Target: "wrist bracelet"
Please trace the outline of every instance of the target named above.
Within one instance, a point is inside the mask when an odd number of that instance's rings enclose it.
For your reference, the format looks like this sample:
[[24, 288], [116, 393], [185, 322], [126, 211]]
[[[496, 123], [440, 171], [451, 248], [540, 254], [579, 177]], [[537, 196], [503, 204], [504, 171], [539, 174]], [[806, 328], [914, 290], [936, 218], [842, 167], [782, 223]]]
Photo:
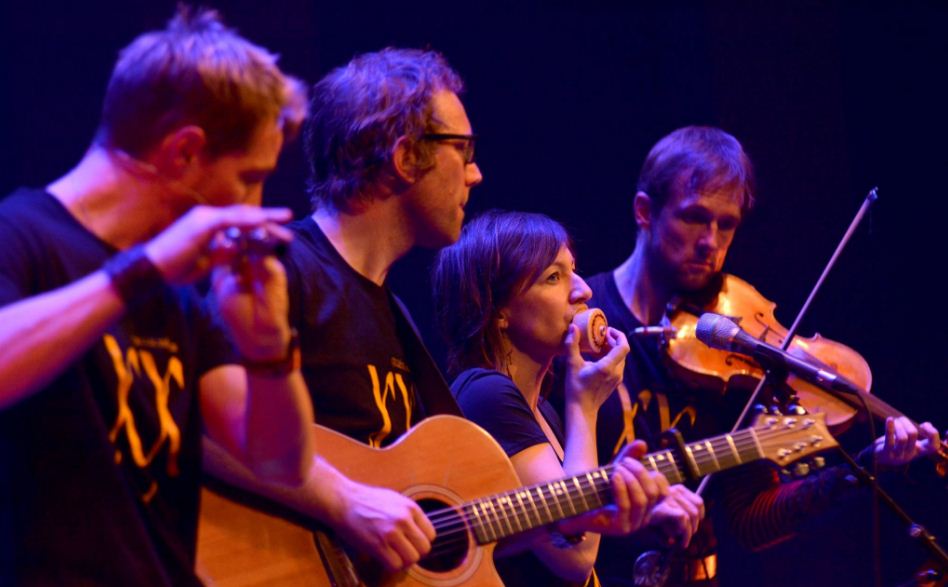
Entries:
[[573, 547], [583, 542], [586, 538], [586, 533], [582, 532], [578, 534], [565, 534], [554, 528], [553, 526], [548, 527], [548, 531], [552, 545], [557, 548], [564, 549]]
[[292, 328], [287, 351], [284, 357], [278, 359], [258, 361], [244, 358], [242, 364], [249, 374], [266, 377], [284, 377], [301, 367], [301, 359], [299, 337], [297, 330]]
[[127, 306], [131, 307], [139, 304], [159, 291], [166, 284], [160, 271], [148, 257], [142, 245], [137, 245], [115, 255], [104, 264], [103, 270], [109, 276], [111, 285], [118, 295]]

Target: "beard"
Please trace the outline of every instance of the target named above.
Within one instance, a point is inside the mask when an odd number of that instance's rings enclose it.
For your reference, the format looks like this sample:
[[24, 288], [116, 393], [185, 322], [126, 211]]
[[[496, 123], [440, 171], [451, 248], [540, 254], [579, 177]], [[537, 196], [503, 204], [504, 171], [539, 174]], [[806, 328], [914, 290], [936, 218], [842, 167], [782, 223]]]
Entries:
[[652, 276], [662, 288], [676, 295], [682, 295], [686, 296], [704, 291], [713, 283], [720, 274], [720, 271], [709, 270], [705, 271], [696, 271], [687, 267], [682, 263], [671, 261], [661, 248], [661, 243], [651, 240], [646, 243], [646, 254], [649, 258], [648, 265], [651, 269]]

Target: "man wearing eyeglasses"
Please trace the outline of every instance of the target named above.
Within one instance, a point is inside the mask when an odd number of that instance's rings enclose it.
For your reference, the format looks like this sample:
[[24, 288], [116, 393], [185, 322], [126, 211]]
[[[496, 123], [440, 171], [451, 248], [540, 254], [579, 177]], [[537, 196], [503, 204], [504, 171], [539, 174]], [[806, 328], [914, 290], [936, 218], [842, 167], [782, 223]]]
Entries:
[[[445, 383], [398, 302], [385, 284], [391, 266], [415, 247], [441, 248], [458, 240], [470, 190], [483, 179], [474, 158], [474, 135], [459, 97], [463, 81], [436, 52], [391, 48], [358, 56], [314, 85], [310, 117], [304, 132], [314, 213], [290, 226], [296, 236], [284, 257], [291, 303], [290, 322], [299, 330], [303, 372], [313, 399], [317, 422], [375, 448], [389, 445], [425, 416], [446, 412], [460, 415]], [[429, 550], [435, 530], [415, 502], [393, 491], [360, 484], [346, 478], [327, 462], [317, 456], [304, 491], [278, 493], [271, 496], [332, 526], [357, 551], [373, 555], [392, 571], [410, 566]]]

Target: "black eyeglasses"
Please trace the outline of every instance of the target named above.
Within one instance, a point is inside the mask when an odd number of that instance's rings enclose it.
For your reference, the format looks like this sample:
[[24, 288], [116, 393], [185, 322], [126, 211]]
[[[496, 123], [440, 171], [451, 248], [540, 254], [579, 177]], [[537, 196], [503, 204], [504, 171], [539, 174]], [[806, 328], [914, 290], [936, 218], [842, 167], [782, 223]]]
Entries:
[[421, 136], [422, 140], [439, 142], [444, 141], [464, 141], [465, 143], [463, 154], [465, 164], [470, 164], [474, 162], [475, 147], [475, 143], [478, 137], [474, 135], [443, 133], [426, 133]]

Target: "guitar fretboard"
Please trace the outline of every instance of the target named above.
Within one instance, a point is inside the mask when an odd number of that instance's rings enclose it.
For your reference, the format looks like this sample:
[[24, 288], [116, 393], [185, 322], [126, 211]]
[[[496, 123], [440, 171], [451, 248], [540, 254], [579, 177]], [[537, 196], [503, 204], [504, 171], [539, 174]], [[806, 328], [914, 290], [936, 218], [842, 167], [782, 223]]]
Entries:
[[[610, 465], [573, 477], [534, 485], [506, 493], [487, 497], [464, 504], [461, 508], [468, 524], [479, 544], [487, 544], [515, 534], [596, 509], [612, 501], [611, 476], [614, 466]], [[662, 472], [671, 483], [680, 483], [691, 477], [699, 477], [762, 458], [764, 454], [754, 429], [748, 429], [684, 445], [686, 454], [677, 457], [671, 448], [647, 454], [641, 461], [649, 470]]]

